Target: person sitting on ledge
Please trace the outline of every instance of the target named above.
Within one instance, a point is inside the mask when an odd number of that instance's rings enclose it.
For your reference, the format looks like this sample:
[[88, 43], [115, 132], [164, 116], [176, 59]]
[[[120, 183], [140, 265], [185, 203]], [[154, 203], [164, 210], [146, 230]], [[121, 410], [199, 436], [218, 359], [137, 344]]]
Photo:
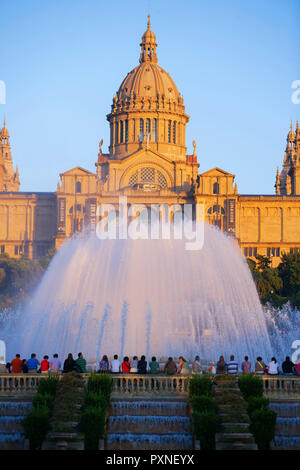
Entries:
[[201, 374], [202, 372], [201, 364], [200, 361], [200, 357], [197, 355], [195, 358], [194, 362], [192, 364], [192, 374]]
[[42, 362], [41, 360], [41, 373], [43, 374], [47, 374], [49, 371], [50, 364], [48, 360], [49, 359], [48, 355], [46, 355], [43, 358]]
[[131, 362], [131, 373], [137, 373], [138, 371], [138, 357], [136, 356], [134, 356], [132, 361]]
[[264, 372], [265, 374], [267, 368], [266, 367], [265, 363], [263, 362], [262, 357], [258, 356], [256, 360], [255, 367], [255, 375], [264, 375]]
[[76, 363], [78, 367], [78, 371], [83, 372], [81, 373], [86, 373], [86, 361], [83, 356], [82, 352], [81, 352], [79, 353], [78, 354], [78, 358], [76, 359]]
[[111, 362], [111, 373], [115, 374], [119, 374], [121, 371], [121, 364], [119, 360], [118, 359], [118, 355], [116, 354], [115, 353], [114, 358]]
[[103, 355], [102, 359], [99, 363], [99, 368], [98, 372], [101, 373], [105, 373], [109, 372], [109, 364], [108, 357], [105, 355]]
[[16, 356], [11, 362], [11, 372], [14, 373], [18, 374], [22, 372], [22, 362], [20, 358], [20, 354], [16, 354]]
[[172, 357], [169, 357], [167, 362], [166, 363], [164, 367], [164, 372], [168, 374], [166, 375], [172, 375], [176, 374], [177, 368], [176, 363], [174, 362]]
[[244, 361], [241, 366], [241, 368], [244, 374], [249, 374], [251, 371], [251, 363], [248, 358], [248, 356], [245, 356]]
[[234, 355], [232, 355], [230, 356], [230, 360], [226, 365], [227, 369], [227, 373], [230, 375], [236, 375], [238, 372], [238, 365], [237, 361], [235, 361]]
[[153, 356], [150, 363], [149, 362], [150, 373], [153, 374], [158, 374], [159, 372], [159, 363], [157, 361], [155, 356]]
[[122, 365], [122, 372], [125, 373], [129, 373], [131, 368], [130, 365], [129, 358], [126, 356], [125, 355]]
[[293, 362], [291, 361], [289, 356], [287, 356], [285, 361], [282, 364], [282, 371], [284, 375], [294, 375], [294, 368], [295, 366]]
[[27, 361], [28, 369], [29, 374], [36, 373], [38, 372], [38, 367], [40, 364], [38, 360], [36, 359], [36, 355], [37, 354], [33, 353], [31, 354], [31, 358]]
[[224, 356], [220, 356], [219, 361], [218, 359], [216, 370], [216, 374], [219, 375], [224, 374], [226, 367], [226, 365], [225, 361]]
[[72, 353], [69, 353], [67, 358], [64, 362], [63, 371], [63, 373], [67, 373], [70, 372], [75, 371], [77, 366], [75, 361], [73, 358], [73, 357]]
[[268, 374], [271, 375], [279, 375], [279, 364], [277, 362], [275, 357], [272, 357], [271, 361], [268, 365]]
[[187, 362], [183, 357], [184, 356], [180, 356], [179, 359], [179, 364], [177, 368], [177, 374], [184, 375], [189, 375], [190, 373], [190, 369]]
[[138, 362], [138, 373], [141, 374], [146, 374], [147, 372], [147, 362], [144, 355], [142, 355], [140, 360]]

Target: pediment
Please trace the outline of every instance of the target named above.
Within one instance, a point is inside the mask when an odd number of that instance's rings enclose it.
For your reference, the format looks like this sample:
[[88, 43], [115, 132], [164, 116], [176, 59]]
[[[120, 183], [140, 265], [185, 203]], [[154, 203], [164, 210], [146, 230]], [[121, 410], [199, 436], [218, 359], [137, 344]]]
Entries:
[[79, 166], [76, 167], [60, 174], [61, 178], [63, 176], [70, 176], [74, 175], [83, 176], [96, 176], [96, 174], [89, 171]]
[[227, 177], [231, 177], [235, 178], [235, 175], [232, 174], [228, 172], [217, 167], [214, 168], [205, 172], [199, 175], [202, 176], [216, 177], [218, 176]]

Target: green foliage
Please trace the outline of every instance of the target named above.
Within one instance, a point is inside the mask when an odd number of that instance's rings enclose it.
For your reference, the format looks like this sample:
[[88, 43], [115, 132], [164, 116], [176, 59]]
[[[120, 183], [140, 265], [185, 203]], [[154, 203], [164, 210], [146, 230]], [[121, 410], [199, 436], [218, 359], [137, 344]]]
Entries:
[[104, 396], [101, 392], [100, 394], [93, 392], [89, 392], [86, 397], [85, 402], [85, 407], [94, 407], [104, 409], [106, 410], [109, 405], [109, 396], [105, 395]]
[[269, 450], [269, 446], [270, 442], [274, 439], [275, 434], [276, 422], [276, 413], [269, 409], [263, 407], [254, 411], [251, 416], [251, 421], [250, 430], [253, 434], [256, 442], [258, 446], [259, 450]]
[[295, 308], [300, 308], [300, 252], [294, 253], [282, 253], [281, 262], [277, 268], [271, 268], [271, 259], [268, 257], [260, 255], [257, 256], [255, 261], [249, 258], [247, 259], [248, 265], [256, 285], [258, 293], [263, 303], [270, 302], [273, 306], [281, 308], [280, 307], [289, 300]]
[[46, 406], [39, 406], [32, 409], [25, 417], [22, 422], [22, 424], [26, 438], [29, 439], [30, 447], [31, 450], [40, 450], [43, 442], [46, 436], [50, 429], [50, 409]]
[[258, 409], [268, 409], [270, 403], [268, 398], [260, 396], [250, 396], [247, 401], [248, 402], [247, 411], [251, 419], [251, 417], [254, 411], [255, 411]]
[[110, 399], [110, 395], [112, 391], [113, 385], [112, 379], [110, 375], [106, 374], [102, 374], [92, 373], [89, 378], [88, 383], [88, 393], [92, 392], [94, 393], [103, 395]]
[[34, 408], [43, 407], [47, 407], [51, 412], [53, 407], [55, 397], [56, 396], [48, 393], [43, 394], [41, 393], [37, 393], [33, 398], [33, 406]]
[[216, 412], [216, 405], [215, 400], [211, 397], [204, 395], [200, 396], [191, 396], [189, 399], [189, 404], [192, 408], [194, 413], [195, 412], [208, 412], [213, 411], [211, 412]]
[[53, 429], [57, 430], [61, 423], [68, 422], [77, 421], [79, 414], [79, 410], [78, 406], [83, 405], [85, 396], [84, 380], [79, 373], [73, 372], [64, 374], [61, 380], [58, 383], [52, 415]]
[[200, 440], [201, 450], [215, 450], [215, 434], [221, 430], [221, 424], [220, 419], [217, 413], [213, 411], [208, 411], [198, 412], [198, 411], [193, 413], [193, 428], [196, 438]]
[[211, 377], [206, 376], [194, 375], [189, 380], [189, 395], [190, 397], [195, 396], [199, 396], [203, 395], [207, 396], [211, 396], [213, 382]]
[[23, 255], [20, 259], [11, 258], [7, 253], [0, 254], [0, 307], [7, 308], [24, 297], [27, 294], [31, 292], [40, 280], [50, 261], [55, 254], [55, 250], [50, 250], [45, 257], [38, 260], [32, 260], [27, 255]]
[[44, 395], [47, 394], [51, 394], [49, 395], [55, 396], [56, 393], [59, 380], [57, 376], [55, 375], [49, 375], [49, 377], [43, 378], [40, 379], [37, 392]]
[[105, 426], [106, 413], [106, 409], [102, 409], [98, 407], [89, 406], [84, 409], [82, 413], [79, 427], [80, 431], [84, 433], [85, 439], [85, 450], [97, 450], [98, 448], [99, 439], [103, 437]]
[[263, 382], [261, 378], [252, 374], [246, 374], [244, 375], [239, 377], [238, 383], [239, 385], [240, 390], [245, 400], [248, 400], [250, 396], [261, 397], [262, 397], [263, 393]]

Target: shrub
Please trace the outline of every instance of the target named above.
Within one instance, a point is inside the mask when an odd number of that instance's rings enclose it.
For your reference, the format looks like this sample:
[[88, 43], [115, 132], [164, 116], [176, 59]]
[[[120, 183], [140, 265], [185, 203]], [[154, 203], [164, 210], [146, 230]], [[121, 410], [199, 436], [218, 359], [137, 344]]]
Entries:
[[109, 401], [112, 390], [113, 384], [111, 376], [107, 374], [102, 374], [92, 373], [89, 378], [88, 383], [88, 393], [92, 392], [94, 393], [103, 395], [107, 397], [108, 401]]
[[205, 411], [203, 412], [194, 412], [193, 417], [193, 428], [196, 438], [200, 440], [201, 450], [215, 450], [215, 435], [221, 428], [221, 424], [220, 419], [216, 412], [210, 411]]
[[37, 392], [44, 395], [46, 394], [50, 394], [54, 396], [55, 396], [56, 393], [59, 380], [57, 376], [50, 376], [46, 378], [42, 378], [40, 379], [38, 387]]
[[45, 406], [51, 411], [52, 410], [55, 397], [54, 395], [47, 393], [44, 394], [38, 393], [33, 397], [33, 407], [35, 408]]
[[256, 442], [258, 446], [259, 450], [269, 450], [269, 446], [270, 442], [274, 439], [275, 434], [276, 422], [276, 413], [269, 409], [261, 408], [254, 411], [251, 416], [251, 423], [250, 430], [253, 434]]
[[262, 397], [263, 395], [263, 383], [262, 378], [251, 374], [245, 374], [247, 375], [240, 376], [239, 379], [239, 387], [242, 394], [246, 401], [247, 400], [248, 400], [250, 396]]
[[193, 410], [193, 412], [201, 412], [208, 411], [206, 412], [212, 411], [216, 412], [216, 404], [214, 399], [205, 395], [201, 395], [203, 396], [191, 396], [189, 400], [189, 403]]
[[82, 413], [79, 428], [84, 434], [85, 438], [85, 450], [98, 450], [99, 439], [103, 437], [105, 429], [106, 412], [105, 409], [97, 408], [99, 407], [89, 406], [84, 409]]
[[206, 396], [210, 396], [212, 392], [212, 387], [213, 383], [212, 378], [205, 376], [199, 376], [195, 375], [189, 379], [189, 396], [200, 396], [204, 395]]
[[47, 434], [50, 429], [50, 409], [46, 406], [39, 406], [32, 409], [25, 417], [22, 422], [22, 424], [26, 438], [29, 439], [30, 447], [31, 450], [40, 450], [43, 442]]
[[253, 412], [257, 410], [258, 409], [268, 409], [269, 405], [269, 399], [264, 397], [249, 396], [248, 401], [247, 411], [250, 417], [252, 416]]
[[93, 407], [100, 408], [106, 410], [109, 404], [109, 399], [106, 395], [94, 393], [95, 392], [89, 392], [86, 397], [85, 402], [85, 407]]

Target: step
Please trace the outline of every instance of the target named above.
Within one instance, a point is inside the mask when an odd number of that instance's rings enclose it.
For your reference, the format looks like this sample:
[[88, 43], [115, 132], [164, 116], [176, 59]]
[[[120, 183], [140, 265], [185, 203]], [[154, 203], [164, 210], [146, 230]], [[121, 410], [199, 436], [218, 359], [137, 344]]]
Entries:
[[127, 432], [131, 432], [145, 434], [151, 433], [156, 434], [177, 434], [181, 432], [187, 433], [191, 433], [191, 421], [189, 417], [175, 416], [145, 416], [124, 415], [120, 416], [109, 416], [108, 427], [109, 432], [118, 433]]
[[125, 433], [108, 433], [106, 439], [106, 444], [105, 449], [108, 450], [193, 450], [193, 440], [192, 435], [183, 433], [174, 435], [162, 434], [147, 434]]
[[113, 400], [109, 411], [110, 415], [115, 416], [125, 415], [140, 416], [187, 416], [187, 403], [184, 401], [170, 401], [170, 402], [151, 400], [140, 400], [136, 401], [118, 400]]
[[32, 406], [32, 405], [31, 401], [0, 401], [0, 417], [3, 416], [25, 416], [31, 410]]
[[2, 433], [23, 432], [23, 428], [22, 423], [24, 416], [1, 416], [0, 419], [0, 433]]
[[23, 450], [24, 448], [25, 441], [24, 434], [17, 432], [19, 433], [2, 433], [1, 431], [0, 436], [0, 451], [5, 450]]

